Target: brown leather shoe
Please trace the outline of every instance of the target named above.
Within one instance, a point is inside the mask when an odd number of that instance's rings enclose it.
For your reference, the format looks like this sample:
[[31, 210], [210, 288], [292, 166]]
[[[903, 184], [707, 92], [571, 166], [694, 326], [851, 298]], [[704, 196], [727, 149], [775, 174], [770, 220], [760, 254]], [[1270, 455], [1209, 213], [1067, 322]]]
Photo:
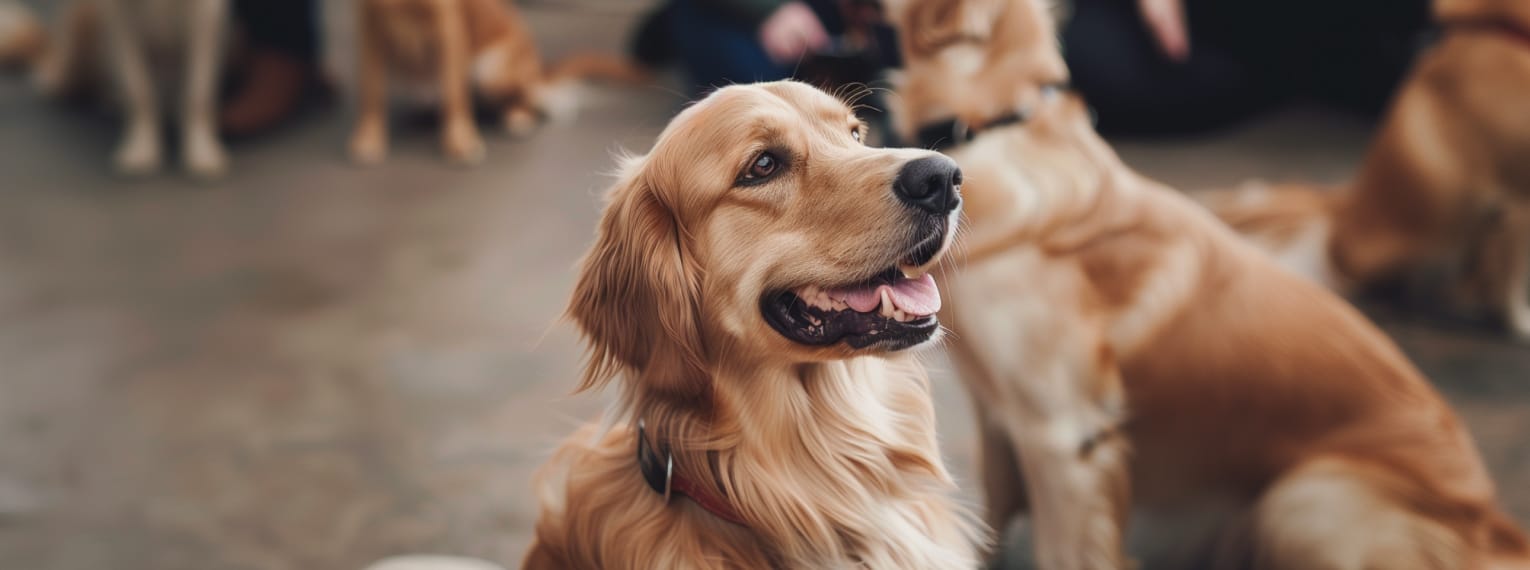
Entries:
[[270, 128], [295, 113], [315, 76], [309, 65], [298, 58], [272, 50], [260, 50], [249, 54], [244, 64], [237, 94], [223, 106], [220, 116], [220, 123], [223, 133], [232, 136], [251, 135]]

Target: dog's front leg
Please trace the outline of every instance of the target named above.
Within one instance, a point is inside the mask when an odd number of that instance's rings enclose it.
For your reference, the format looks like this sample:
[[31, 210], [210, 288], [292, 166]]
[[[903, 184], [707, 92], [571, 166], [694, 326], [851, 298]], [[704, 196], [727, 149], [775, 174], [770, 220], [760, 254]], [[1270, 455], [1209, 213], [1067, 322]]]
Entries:
[[388, 72], [383, 35], [378, 19], [382, 16], [373, 10], [386, 10], [387, 6], [373, 6], [374, 0], [357, 0], [357, 18], [360, 40], [358, 59], [358, 115], [349, 144], [349, 152], [353, 161], [362, 164], [378, 164], [386, 157], [388, 144], [387, 105], [387, 90]]
[[[1058, 377], [1041, 380], [1053, 385], [1051, 397], [1033, 401], [1022, 407], [1028, 412], [1006, 418], [1027, 491], [1033, 531], [1033, 548], [1039, 566], [1046, 570], [1103, 570], [1127, 568], [1128, 564], [1123, 549], [1124, 527], [1131, 503], [1126, 441], [1116, 430], [1121, 414], [1119, 403], [1091, 397], [1092, 387], [1108, 385], [1109, 391], [1119, 393], [1119, 377], [1114, 369], [1102, 372], [1103, 378]], [[1073, 390], [1078, 392], [1062, 397], [1071, 402], [1055, 407], [1058, 393]]]
[[134, 24], [143, 14], [129, 15], [121, 0], [98, 0], [102, 24], [106, 30], [112, 59], [111, 63], [123, 95], [124, 111], [124, 133], [115, 156], [117, 171], [127, 175], [141, 175], [156, 172], [161, 164], [160, 116], [158, 96], [155, 91], [140, 38]]
[[193, 0], [189, 6], [187, 22], [187, 42], [184, 106], [182, 118], [182, 159], [184, 167], [193, 175], [203, 178], [213, 178], [221, 176], [226, 172], [228, 163], [226, 152], [216, 132], [215, 111], [222, 48], [221, 41], [228, 11], [228, 0]]
[[440, 43], [439, 79], [441, 84], [443, 120], [442, 140], [444, 151], [450, 161], [465, 164], [475, 164], [483, 159], [485, 151], [474, 121], [470, 91], [469, 61], [471, 44], [461, 0], [434, 0], [436, 30]]

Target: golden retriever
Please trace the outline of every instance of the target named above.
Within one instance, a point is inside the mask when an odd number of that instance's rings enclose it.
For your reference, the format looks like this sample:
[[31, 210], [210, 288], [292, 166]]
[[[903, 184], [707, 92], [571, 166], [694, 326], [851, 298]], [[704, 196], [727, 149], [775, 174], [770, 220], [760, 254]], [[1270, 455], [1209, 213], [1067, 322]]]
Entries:
[[1451, 285], [1443, 296], [1464, 308], [1492, 309], [1518, 338], [1530, 342], [1530, 159], [1530, 31], [1530, 4], [1521, 0], [1440, 0], [1435, 13], [1445, 33], [1441, 42], [1423, 55], [1400, 92], [1357, 175], [1350, 183], [1331, 192], [1308, 186], [1248, 187], [1235, 192], [1207, 194], [1201, 197], [1221, 218], [1297, 271], [1345, 293], [1396, 278], [1447, 271]]
[[[965, 173], [966, 234], [944, 283], [950, 297], [939, 317], [951, 328], [953, 357], [977, 407], [988, 523], [1000, 530], [1017, 512], [1029, 512], [1036, 560], [1046, 570], [1131, 568], [1123, 543], [1129, 515], [1157, 522], [1134, 529], [1151, 533], [1185, 523], [1186, 533], [1155, 537], [1158, 556], [1183, 547], [1184, 557], [1160, 567], [1313, 569], [1530, 568], [1530, 549], [1522, 532], [1496, 505], [1495, 488], [1465, 428], [1436, 391], [1379, 330], [1334, 294], [1281, 269], [1191, 200], [1128, 169], [1095, 132], [1082, 100], [1057, 87], [1068, 78], [1054, 40], [1053, 23], [1039, 0], [924, 0], [893, 8], [894, 22], [908, 39], [897, 116], [904, 133], [922, 132], [927, 145], [946, 145]], [[1192, 535], [1189, 524], [1211, 519]]]
[[602, 77], [625, 83], [644, 82], [647, 73], [618, 58], [591, 54], [575, 55], [545, 69], [529, 27], [508, 0], [360, 0], [359, 115], [350, 143], [351, 158], [361, 163], [378, 163], [387, 156], [387, 110], [389, 73], [399, 74], [409, 81], [433, 80], [442, 110], [442, 144], [449, 161], [474, 164], [484, 157], [484, 147], [473, 118], [473, 97], [502, 109], [504, 124], [514, 134], [527, 134], [543, 116], [563, 117], [573, 113], [576, 104], [571, 93], [558, 93], [556, 87], [583, 77]]
[[674, 118], [648, 155], [626, 161], [599, 224], [596, 241], [582, 263], [568, 314], [581, 327], [591, 351], [582, 387], [593, 388], [621, 376], [620, 405], [609, 429], [588, 425], [561, 447], [537, 478], [542, 509], [526, 568], [971, 568], [977, 563], [978, 523], [950, 497], [953, 485], [942, 464], [926, 377], [907, 352], [939, 338], [940, 295], [928, 270], [951, 244], [960, 207], [960, 172], [949, 158], [926, 150], [870, 148], [861, 143], [865, 127], [844, 103], [803, 83], [781, 82], [723, 87]]

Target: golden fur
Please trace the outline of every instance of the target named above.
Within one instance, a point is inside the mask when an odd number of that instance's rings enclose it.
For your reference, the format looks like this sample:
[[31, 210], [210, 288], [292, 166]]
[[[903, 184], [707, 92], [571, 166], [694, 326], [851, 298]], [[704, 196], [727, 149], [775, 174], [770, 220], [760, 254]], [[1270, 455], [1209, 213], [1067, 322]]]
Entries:
[[[609, 428], [586, 426], [563, 445], [537, 478], [542, 509], [526, 568], [971, 568], [976, 562], [976, 524], [950, 497], [953, 485], [941, 462], [926, 380], [918, 364], [902, 353], [798, 345], [771, 330], [761, 317], [761, 299], [767, 292], [795, 286], [863, 278], [895, 262], [894, 244], [906, 236], [908, 214], [891, 196], [891, 183], [903, 164], [934, 152], [866, 148], [851, 135], [862, 126], [845, 104], [800, 83], [782, 82], [723, 88], [675, 117], [648, 155], [626, 161], [602, 217], [595, 243], [583, 262], [568, 313], [583, 331], [592, 352], [582, 387], [592, 389], [620, 376], [620, 402]], [[667, 503], [645, 485], [634, 457], [634, 423], [645, 420], [649, 434], [674, 446], [676, 470], [691, 481], [711, 482], [749, 525], [725, 522], [686, 498]], [[764, 186], [733, 187], [735, 178], [764, 148], [789, 155], [785, 173]]]
[[[1284, 259], [1306, 260], [1293, 268], [1345, 291], [1404, 276], [1442, 269], [1452, 273], [1455, 280], [1451, 300], [1496, 311], [1516, 336], [1530, 341], [1530, 161], [1530, 63], [1530, 4], [1517, 0], [1441, 0], [1435, 8], [1446, 37], [1423, 56], [1398, 95], [1356, 177], [1328, 198], [1320, 198], [1319, 190], [1298, 185], [1210, 195], [1203, 199], [1236, 229]], [[1320, 234], [1318, 239], [1292, 239], [1299, 234]], [[1509, 34], [1504, 26], [1516, 28], [1525, 36]]]
[[[1496, 506], [1495, 489], [1466, 430], [1434, 389], [1379, 330], [1335, 295], [1281, 269], [1184, 196], [1130, 171], [1095, 132], [1079, 98], [1043, 87], [1067, 79], [1044, 6], [1034, 0], [926, 0], [893, 12], [900, 30], [961, 30], [953, 41], [926, 40], [908, 46], [899, 108], [903, 131], [955, 115], [974, 125], [1009, 109], [1029, 109], [1029, 123], [990, 130], [951, 152], [965, 172], [966, 256], [955, 255], [942, 319], [952, 330], [953, 357], [978, 409], [988, 523], [1000, 529], [1017, 513], [1029, 512], [1038, 565], [1049, 570], [1130, 568], [1123, 542], [1128, 516], [1217, 512], [1213, 535], [1162, 537], [1188, 542], [1189, 556], [1162, 567], [1312, 569], [1530, 568], [1530, 549], [1521, 531]], [[952, 21], [987, 23], [980, 28], [951, 25]]]
[[646, 80], [646, 73], [617, 58], [591, 54], [573, 55], [549, 69], [544, 66], [529, 27], [508, 0], [359, 0], [361, 40], [359, 84], [360, 112], [350, 143], [351, 156], [360, 163], [374, 163], [383, 160], [387, 151], [387, 102], [390, 73], [408, 80], [434, 80], [441, 100], [443, 151], [452, 162], [473, 163], [482, 159], [485, 151], [473, 117], [473, 96], [501, 108], [506, 127], [514, 134], [527, 134], [544, 115], [566, 115], [573, 111], [572, 95], [554, 92], [556, 86], [583, 77], [602, 77], [630, 84]]

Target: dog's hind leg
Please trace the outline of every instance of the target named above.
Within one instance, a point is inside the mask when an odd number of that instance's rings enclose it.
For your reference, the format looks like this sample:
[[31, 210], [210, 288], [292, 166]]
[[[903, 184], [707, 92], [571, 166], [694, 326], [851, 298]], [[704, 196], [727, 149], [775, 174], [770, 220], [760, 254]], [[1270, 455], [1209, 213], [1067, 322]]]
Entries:
[[[1523, 342], [1530, 342], [1530, 232], [1530, 228], [1511, 227], [1504, 237], [1508, 241], [1504, 244], [1507, 249], [1504, 260], [1506, 273], [1502, 297], [1504, 301], [1506, 324], [1517, 339]], [[1520, 220], [1521, 223], [1530, 224], [1530, 220]]]
[[360, 41], [358, 57], [358, 115], [349, 143], [349, 153], [352, 160], [360, 164], [378, 164], [386, 157], [388, 144], [387, 90], [388, 70], [378, 15], [373, 11], [387, 8], [373, 6], [374, 0], [356, 0]]
[[1479, 225], [1467, 242], [1465, 254], [1469, 262], [1460, 276], [1457, 295], [1464, 302], [1494, 309], [1512, 334], [1521, 341], [1530, 342], [1530, 212], [1522, 212], [1511, 208], [1502, 211], [1491, 220]]
[[204, 178], [218, 177], [226, 173], [228, 161], [226, 153], [216, 131], [217, 124], [215, 111], [221, 54], [221, 41], [228, 11], [228, 0], [191, 0], [186, 21], [186, 70], [184, 76], [185, 89], [181, 122], [183, 166], [193, 175]]
[[138, 14], [130, 15], [120, 0], [98, 0], [102, 25], [107, 33], [113, 68], [123, 96], [124, 112], [124, 133], [115, 156], [116, 168], [121, 174], [140, 175], [156, 172], [160, 168], [162, 152], [159, 128], [161, 119], [158, 96], [155, 90], [139, 33], [133, 22], [143, 16]]
[[1396, 492], [1399, 482], [1385, 470], [1342, 459], [1326, 458], [1309, 460], [1277, 481], [1256, 504], [1252, 557], [1255, 570], [1439, 570], [1472, 568], [1471, 556], [1460, 536], [1449, 528], [1412, 510]]

